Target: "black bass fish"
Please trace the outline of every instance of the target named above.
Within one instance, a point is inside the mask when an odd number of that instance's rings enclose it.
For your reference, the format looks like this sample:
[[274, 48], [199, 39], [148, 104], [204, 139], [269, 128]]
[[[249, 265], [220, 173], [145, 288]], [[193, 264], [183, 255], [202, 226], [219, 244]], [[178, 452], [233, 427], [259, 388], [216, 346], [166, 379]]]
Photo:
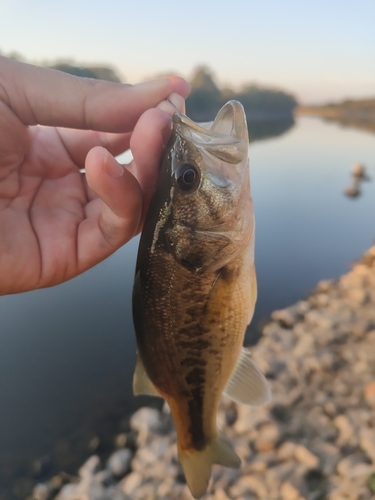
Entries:
[[195, 498], [200, 498], [206, 491], [211, 474], [212, 463], [239, 468], [240, 460], [226, 440], [217, 433], [216, 418], [220, 397], [224, 393], [237, 402], [252, 405], [259, 405], [271, 398], [267, 382], [242, 346], [246, 327], [252, 318], [257, 294], [254, 260], [254, 220], [249, 177], [247, 124], [243, 108], [239, 102], [230, 101], [220, 111], [209, 129], [199, 126], [182, 113], [176, 112], [173, 117], [173, 129], [164, 156], [155, 193], [150, 204], [139, 246], [133, 295], [133, 312], [138, 348], [138, 357], [133, 385], [135, 394], [147, 394], [162, 396], [169, 404], [177, 432], [178, 455], [189, 487]]

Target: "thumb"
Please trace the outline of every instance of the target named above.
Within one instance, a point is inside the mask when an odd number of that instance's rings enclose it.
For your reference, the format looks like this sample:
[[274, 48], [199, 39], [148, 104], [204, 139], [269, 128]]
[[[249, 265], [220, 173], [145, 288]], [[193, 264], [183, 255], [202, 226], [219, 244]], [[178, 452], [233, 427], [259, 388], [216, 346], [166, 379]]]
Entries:
[[82, 272], [103, 260], [128, 241], [137, 233], [142, 211], [142, 191], [137, 180], [128, 170], [118, 163], [112, 155], [105, 149], [101, 147], [95, 147], [88, 154], [86, 160], [86, 176], [89, 186], [100, 198], [95, 198], [86, 205], [85, 210], [86, 219], [80, 224], [78, 232], [78, 260], [79, 272]]

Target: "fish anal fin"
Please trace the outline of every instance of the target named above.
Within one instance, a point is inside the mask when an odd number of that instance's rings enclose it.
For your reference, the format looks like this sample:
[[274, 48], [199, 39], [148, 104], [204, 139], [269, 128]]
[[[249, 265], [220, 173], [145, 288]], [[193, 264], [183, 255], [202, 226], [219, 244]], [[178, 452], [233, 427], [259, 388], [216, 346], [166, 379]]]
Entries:
[[237, 364], [225, 388], [224, 392], [229, 398], [238, 403], [254, 406], [257, 406], [265, 403], [271, 399], [271, 393], [269, 385], [265, 377], [255, 363], [250, 359], [250, 351], [244, 348], [242, 348]]
[[199, 499], [205, 494], [208, 486], [211, 475], [211, 468], [213, 464], [218, 464], [234, 468], [238, 468], [242, 462], [233, 450], [230, 444], [222, 436], [218, 435], [212, 443], [207, 445], [203, 450], [190, 450], [186, 451], [179, 449], [178, 451], [179, 459], [183, 469], [187, 484], [194, 498]]
[[151, 381], [146, 372], [142, 361], [138, 353], [137, 358], [135, 370], [133, 380], [133, 391], [134, 395], [145, 395], [156, 396], [161, 397], [157, 390]]

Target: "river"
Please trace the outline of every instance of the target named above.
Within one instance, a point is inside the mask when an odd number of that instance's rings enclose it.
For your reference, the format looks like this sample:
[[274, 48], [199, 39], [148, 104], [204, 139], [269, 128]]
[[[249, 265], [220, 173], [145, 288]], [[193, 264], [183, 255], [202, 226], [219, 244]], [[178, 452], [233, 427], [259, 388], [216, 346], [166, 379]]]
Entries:
[[[135, 239], [102, 264], [71, 281], [53, 288], [0, 298], [0, 484], [9, 490], [17, 486], [18, 492], [32, 472], [37, 477], [38, 458], [45, 457], [46, 473], [62, 469], [73, 471], [89, 452], [89, 442], [96, 435], [107, 436], [119, 428], [119, 422], [140, 404], [132, 395], [131, 384], [136, 349], [131, 314], [131, 293], [138, 240]], [[284, 307], [306, 296], [319, 280], [338, 277], [367, 248], [375, 243], [375, 136], [371, 133], [326, 122], [316, 118], [299, 116], [294, 126], [280, 135], [250, 143], [251, 179], [256, 218], [256, 262], [259, 295], [255, 316], [247, 337], [247, 342], [254, 342], [259, 334], [259, 326], [273, 310]], [[365, 164], [371, 180], [362, 183], [360, 196], [350, 199], [343, 194], [350, 181], [350, 170], [357, 161]]]

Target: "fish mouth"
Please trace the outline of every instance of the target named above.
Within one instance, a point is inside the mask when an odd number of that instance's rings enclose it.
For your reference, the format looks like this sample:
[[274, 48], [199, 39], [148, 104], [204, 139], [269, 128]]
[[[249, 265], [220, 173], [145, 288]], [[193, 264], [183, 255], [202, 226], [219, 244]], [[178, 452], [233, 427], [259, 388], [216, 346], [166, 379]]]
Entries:
[[173, 116], [172, 120], [175, 125], [181, 125], [186, 127], [190, 130], [195, 132], [202, 136], [207, 137], [207, 142], [214, 143], [215, 141], [209, 139], [211, 138], [217, 141], [220, 141], [226, 143], [238, 143], [241, 139], [234, 136], [221, 133], [202, 126], [195, 122], [187, 116], [177, 111], [176, 111]]
[[241, 104], [236, 101], [230, 101], [223, 106], [208, 129], [196, 123], [185, 115], [177, 111], [173, 114], [173, 127], [184, 139], [193, 143], [196, 148], [207, 151], [219, 159], [233, 165], [247, 162], [248, 156], [248, 133], [245, 113]]

